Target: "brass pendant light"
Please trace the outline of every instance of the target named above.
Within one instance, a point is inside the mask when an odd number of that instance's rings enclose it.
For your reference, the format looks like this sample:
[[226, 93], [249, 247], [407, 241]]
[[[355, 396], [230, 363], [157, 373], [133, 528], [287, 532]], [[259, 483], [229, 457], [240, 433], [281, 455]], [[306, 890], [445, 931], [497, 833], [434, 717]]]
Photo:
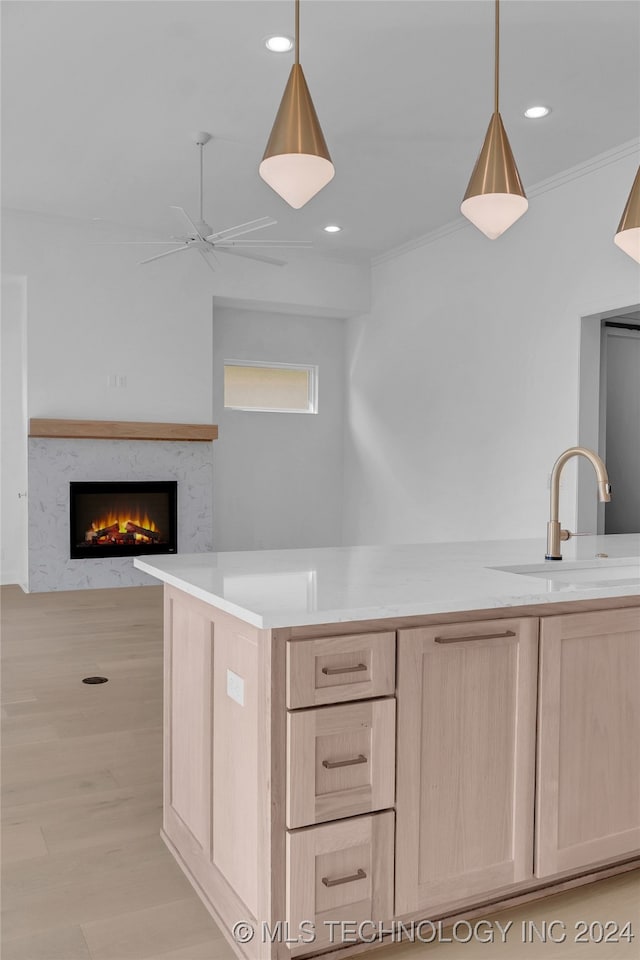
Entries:
[[259, 170], [261, 178], [291, 206], [296, 209], [301, 208], [333, 178], [335, 171], [299, 60], [299, 0], [295, 0], [295, 59]]
[[496, 239], [527, 211], [528, 203], [499, 111], [499, 0], [495, 0], [495, 60], [494, 83], [494, 109], [480, 154], [475, 166], [460, 209], [463, 215], [490, 239]]
[[640, 263], [640, 167], [639, 167], [620, 222], [614, 240], [615, 244], [633, 259]]

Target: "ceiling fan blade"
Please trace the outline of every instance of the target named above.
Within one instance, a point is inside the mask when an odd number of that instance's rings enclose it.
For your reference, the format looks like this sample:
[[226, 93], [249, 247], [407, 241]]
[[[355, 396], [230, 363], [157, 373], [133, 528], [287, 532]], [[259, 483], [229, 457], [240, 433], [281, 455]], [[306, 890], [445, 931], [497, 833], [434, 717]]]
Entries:
[[261, 247], [265, 248], [274, 247], [307, 248], [313, 246], [312, 241], [274, 240], [248, 240], [244, 241], [230, 240], [214, 241], [214, 248], [219, 249], [225, 247]]
[[[203, 250], [199, 250], [202, 257], [207, 264], [211, 271], [215, 273], [215, 269], [209, 257]], [[215, 255], [213, 255], [215, 260]]]
[[286, 261], [281, 260], [270, 257], [264, 256], [227, 248], [228, 247], [219, 247], [219, 252], [226, 254], [231, 255], [275, 265], [282, 266], [286, 265]]
[[147, 240], [133, 241], [118, 240], [114, 241], [91, 241], [91, 245], [141, 245], [139, 244], [147, 245], [151, 244], [152, 245], [158, 244], [166, 246], [171, 245], [184, 244], [184, 241], [170, 240], [163, 241], [155, 240]]
[[141, 264], [147, 263], [190, 249], [189, 244], [184, 244], [184, 245], [175, 249], [167, 251], [139, 262]]
[[183, 208], [178, 206], [171, 205], [170, 209], [177, 211], [183, 219], [188, 226], [191, 232], [192, 236], [198, 238], [203, 239], [200, 234], [195, 224], [191, 219]]
[[268, 226], [274, 225], [278, 222], [274, 219], [269, 217], [264, 217], [251, 221], [209, 235], [206, 239], [212, 241], [218, 239], [230, 239], [236, 236], [262, 229]]

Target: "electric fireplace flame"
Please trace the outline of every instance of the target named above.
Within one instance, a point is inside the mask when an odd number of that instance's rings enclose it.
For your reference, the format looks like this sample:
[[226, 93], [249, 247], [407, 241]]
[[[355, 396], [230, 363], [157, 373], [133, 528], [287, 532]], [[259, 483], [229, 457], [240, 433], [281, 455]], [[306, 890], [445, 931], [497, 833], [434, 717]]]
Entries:
[[85, 540], [89, 542], [128, 542], [137, 541], [145, 543], [157, 541], [161, 537], [161, 532], [154, 521], [146, 512], [142, 515], [140, 511], [118, 511], [112, 510], [91, 523], [90, 529], [86, 531]]
[[177, 486], [175, 481], [151, 481], [147, 482], [93, 482], [70, 483], [70, 555], [72, 559], [113, 556], [142, 555], [146, 553], [177, 553], [176, 512]]

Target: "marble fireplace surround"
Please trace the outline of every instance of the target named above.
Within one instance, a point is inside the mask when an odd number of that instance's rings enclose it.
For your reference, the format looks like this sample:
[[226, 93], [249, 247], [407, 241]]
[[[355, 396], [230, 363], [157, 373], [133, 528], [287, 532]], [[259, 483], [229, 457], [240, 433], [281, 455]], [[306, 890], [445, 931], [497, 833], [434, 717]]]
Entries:
[[28, 447], [28, 588], [33, 592], [147, 585], [157, 582], [134, 567], [132, 557], [94, 558], [74, 560], [69, 559], [69, 482], [74, 481], [130, 481], [177, 480], [178, 552], [192, 553], [212, 551], [213, 514], [212, 505], [213, 442], [218, 430], [212, 425], [127, 423], [105, 421], [33, 420], [30, 424]]

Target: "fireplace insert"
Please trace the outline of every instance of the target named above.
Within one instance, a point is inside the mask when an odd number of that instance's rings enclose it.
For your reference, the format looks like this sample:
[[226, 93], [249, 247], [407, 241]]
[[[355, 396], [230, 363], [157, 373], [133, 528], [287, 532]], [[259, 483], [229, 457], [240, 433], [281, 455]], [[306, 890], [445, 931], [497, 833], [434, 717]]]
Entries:
[[81, 559], [93, 557], [112, 557], [172, 553], [177, 553], [177, 481], [138, 481], [134, 482], [70, 482], [70, 559]]

